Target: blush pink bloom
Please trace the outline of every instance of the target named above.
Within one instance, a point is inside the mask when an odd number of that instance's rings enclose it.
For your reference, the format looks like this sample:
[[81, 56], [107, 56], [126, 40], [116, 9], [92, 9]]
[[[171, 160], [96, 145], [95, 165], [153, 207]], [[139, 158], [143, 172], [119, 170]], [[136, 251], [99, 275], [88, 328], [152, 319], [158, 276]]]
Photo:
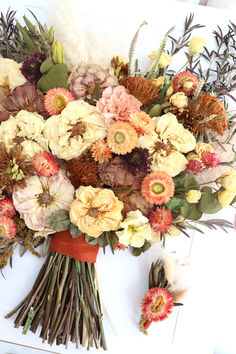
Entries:
[[140, 108], [143, 104], [132, 95], [127, 93], [125, 88], [122, 86], [118, 86], [114, 88], [109, 87], [104, 91], [102, 96], [97, 103], [97, 109], [102, 115], [107, 125], [109, 126], [113, 123], [118, 120], [129, 121], [129, 117], [132, 112], [140, 111]]
[[208, 152], [204, 153], [202, 157], [202, 161], [206, 167], [217, 167], [220, 163], [221, 161], [219, 157], [216, 153], [215, 153]]

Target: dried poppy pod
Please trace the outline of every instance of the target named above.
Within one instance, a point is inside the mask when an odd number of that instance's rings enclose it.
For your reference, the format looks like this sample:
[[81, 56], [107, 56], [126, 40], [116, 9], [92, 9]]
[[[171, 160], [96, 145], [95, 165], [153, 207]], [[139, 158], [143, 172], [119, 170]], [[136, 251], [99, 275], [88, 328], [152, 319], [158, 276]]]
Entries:
[[219, 134], [222, 135], [227, 128], [227, 123], [226, 112], [223, 104], [217, 99], [213, 96], [207, 93], [201, 93], [198, 98], [196, 102], [190, 107], [190, 115], [194, 120], [196, 124], [195, 127], [195, 131], [204, 131], [210, 129]]
[[119, 83], [125, 87], [129, 93], [133, 95], [135, 97], [144, 105], [156, 101], [160, 96], [159, 90], [157, 86], [150, 81], [144, 78], [138, 77], [127, 77], [129, 78], [124, 78], [120, 80], [119, 79]]

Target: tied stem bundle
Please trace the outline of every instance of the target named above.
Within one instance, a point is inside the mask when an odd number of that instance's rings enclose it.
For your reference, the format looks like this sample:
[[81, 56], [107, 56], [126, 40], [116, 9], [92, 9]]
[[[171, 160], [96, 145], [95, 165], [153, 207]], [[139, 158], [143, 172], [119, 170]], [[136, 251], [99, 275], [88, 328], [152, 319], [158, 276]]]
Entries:
[[19, 305], [4, 318], [8, 318], [19, 311], [14, 323], [16, 328], [23, 326], [23, 334], [27, 333], [29, 328], [34, 334], [41, 323], [41, 331], [40, 336], [43, 342], [47, 341], [51, 346], [55, 341], [57, 345], [64, 344], [67, 348], [69, 340], [76, 344], [77, 349], [80, 344], [88, 349], [93, 346], [107, 350], [102, 320], [103, 316], [100, 299], [95, 280], [95, 269], [93, 263], [85, 262], [81, 262], [62, 254], [58, 253], [50, 252], [38, 275], [32, 289]]

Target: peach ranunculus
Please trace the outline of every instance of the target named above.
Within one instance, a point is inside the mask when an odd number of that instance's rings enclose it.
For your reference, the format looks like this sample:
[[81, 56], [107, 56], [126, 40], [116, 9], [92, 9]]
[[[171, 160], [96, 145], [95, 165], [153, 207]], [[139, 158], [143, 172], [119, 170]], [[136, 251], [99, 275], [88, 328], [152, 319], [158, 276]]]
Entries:
[[86, 234], [95, 238], [99, 236], [105, 231], [117, 230], [122, 220], [122, 216], [121, 211], [123, 208], [123, 203], [120, 201], [118, 199], [111, 190], [99, 188], [94, 188], [90, 186], [80, 186], [76, 192], [76, 200], [71, 204], [70, 211], [70, 218], [72, 222], [78, 227], [80, 231]]
[[96, 108], [101, 114], [105, 121], [108, 126], [115, 122], [117, 120], [122, 120], [129, 121], [129, 117], [132, 112], [140, 111], [140, 108], [143, 104], [132, 95], [127, 93], [125, 88], [122, 86], [118, 86], [114, 88], [109, 87], [104, 91], [102, 96], [97, 103]]

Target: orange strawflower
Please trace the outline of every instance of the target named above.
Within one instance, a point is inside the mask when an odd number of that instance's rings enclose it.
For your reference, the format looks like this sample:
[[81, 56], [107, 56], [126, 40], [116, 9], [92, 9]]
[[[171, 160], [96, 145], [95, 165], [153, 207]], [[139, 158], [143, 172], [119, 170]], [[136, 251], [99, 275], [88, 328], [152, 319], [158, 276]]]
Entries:
[[173, 196], [174, 194], [174, 184], [173, 180], [166, 172], [162, 171], [155, 171], [146, 176], [143, 181], [141, 187], [141, 192], [144, 197], [148, 202], [157, 204], [159, 205], [163, 203], [168, 203]]
[[135, 146], [138, 140], [138, 136], [134, 128], [129, 123], [121, 121], [119, 121], [113, 124], [112, 124], [108, 130], [107, 137], [107, 142], [112, 152], [113, 152], [119, 155], [124, 155], [127, 153], [131, 152], [132, 150]]
[[90, 150], [95, 161], [101, 163], [107, 163], [112, 157], [112, 152], [110, 148], [107, 144], [105, 139], [99, 139], [94, 142], [90, 148]]

